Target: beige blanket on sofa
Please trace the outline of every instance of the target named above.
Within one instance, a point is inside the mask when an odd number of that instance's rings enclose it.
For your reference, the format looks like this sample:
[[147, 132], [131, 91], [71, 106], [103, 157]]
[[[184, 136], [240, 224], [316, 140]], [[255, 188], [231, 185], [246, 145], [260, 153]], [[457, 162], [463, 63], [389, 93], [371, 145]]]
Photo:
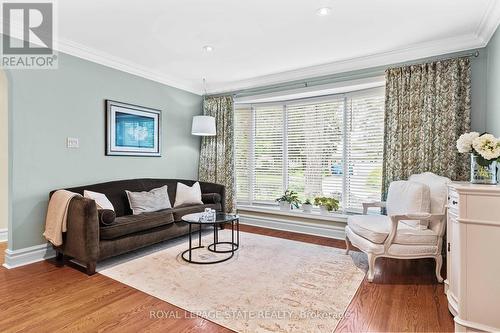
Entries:
[[63, 244], [63, 234], [67, 229], [67, 217], [69, 205], [72, 198], [81, 194], [79, 194], [64, 190], [57, 190], [52, 196], [49, 202], [46, 218], [44, 237], [51, 243], [56, 246], [59, 246]]

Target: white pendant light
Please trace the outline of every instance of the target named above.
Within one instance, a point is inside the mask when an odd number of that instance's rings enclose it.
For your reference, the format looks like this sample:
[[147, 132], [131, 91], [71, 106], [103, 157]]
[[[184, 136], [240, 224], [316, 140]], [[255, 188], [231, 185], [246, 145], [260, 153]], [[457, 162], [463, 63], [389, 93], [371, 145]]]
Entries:
[[192, 135], [199, 136], [215, 136], [216, 134], [216, 125], [215, 118], [210, 116], [195, 116], [193, 117], [192, 128]]

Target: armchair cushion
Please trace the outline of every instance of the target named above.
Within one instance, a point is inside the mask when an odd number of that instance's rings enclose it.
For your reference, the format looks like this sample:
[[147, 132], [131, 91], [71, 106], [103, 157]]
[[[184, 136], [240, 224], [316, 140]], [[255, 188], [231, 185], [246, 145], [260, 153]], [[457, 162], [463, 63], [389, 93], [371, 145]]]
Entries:
[[[408, 181], [395, 181], [390, 184], [386, 204], [387, 213], [389, 216], [394, 215], [401, 215], [415, 213], [429, 213], [431, 202], [429, 186], [423, 183]], [[422, 230], [427, 229], [428, 225], [428, 221], [424, 220], [405, 220], [401, 222], [411, 227]]]
[[[376, 244], [383, 244], [387, 238], [390, 232], [392, 223], [390, 217], [383, 215], [353, 215], [348, 218], [348, 226], [354, 233]], [[399, 223], [397, 230], [396, 236], [392, 243], [395, 243], [405, 245], [436, 245], [438, 237], [436, 233], [431, 229], [419, 230], [404, 223]]]
[[417, 174], [410, 176], [409, 181], [422, 183], [429, 186], [430, 194], [430, 212], [434, 214], [443, 214], [446, 206], [448, 193], [448, 185], [452, 182], [448, 178], [436, 175], [430, 172], [426, 172], [421, 174]]

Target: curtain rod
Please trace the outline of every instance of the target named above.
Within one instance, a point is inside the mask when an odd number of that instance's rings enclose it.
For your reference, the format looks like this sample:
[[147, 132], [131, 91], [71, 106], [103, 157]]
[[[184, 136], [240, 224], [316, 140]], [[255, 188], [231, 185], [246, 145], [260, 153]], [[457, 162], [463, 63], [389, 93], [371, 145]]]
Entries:
[[[250, 95], [268, 92], [274, 89], [281, 90], [296, 88], [302, 88], [319, 85], [322, 82], [341, 77], [341, 74], [334, 74], [310, 79], [305, 81], [299, 80], [291, 82], [260, 87], [236, 90], [236, 91], [222, 93], [206, 94], [203, 96], [210, 97], [214, 97], [230, 95], [234, 97], [241, 95], [249, 94]], [[427, 62], [433, 62], [442, 61], [466, 57], [477, 57], [481, 54], [476, 49], [476, 51], [449, 57], [432, 59], [432, 57], [421, 59], [412, 63], [405, 63], [403, 62], [393, 67], [388, 67], [385, 69], [390, 69], [405, 66], [414, 65]], [[384, 71], [383, 71], [372, 68], [372, 73], [379, 72], [382, 76]], [[365, 76], [369, 73], [360, 76]]]
[[474, 57], [476, 58], [480, 55], [479, 51], [476, 50], [475, 52], [471, 52], [463, 54], [458, 54], [455, 56], [439, 58], [425, 58], [418, 61], [408, 63], [404, 63], [397, 65], [389, 67], [386, 69], [391, 69], [406, 66], [410, 66], [420, 64], [450, 60], [454, 59], [470, 57]]

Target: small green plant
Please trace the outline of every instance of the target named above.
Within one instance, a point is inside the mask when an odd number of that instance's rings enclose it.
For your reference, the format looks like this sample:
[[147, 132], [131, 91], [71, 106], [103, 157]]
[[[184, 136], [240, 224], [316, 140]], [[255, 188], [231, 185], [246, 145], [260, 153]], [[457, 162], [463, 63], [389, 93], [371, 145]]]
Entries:
[[323, 206], [330, 212], [334, 210], [337, 211], [339, 207], [339, 202], [337, 199], [328, 197], [318, 197], [314, 198], [314, 204], [317, 206]]
[[298, 193], [294, 191], [288, 190], [286, 190], [283, 196], [280, 197], [275, 200], [278, 202], [287, 202], [297, 208], [299, 208], [299, 206], [301, 203], [301, 202], [298, 198]]
[[304, 202], [303, 204], [306, 205], [312, 205], [311, 201], [308, 197]]

